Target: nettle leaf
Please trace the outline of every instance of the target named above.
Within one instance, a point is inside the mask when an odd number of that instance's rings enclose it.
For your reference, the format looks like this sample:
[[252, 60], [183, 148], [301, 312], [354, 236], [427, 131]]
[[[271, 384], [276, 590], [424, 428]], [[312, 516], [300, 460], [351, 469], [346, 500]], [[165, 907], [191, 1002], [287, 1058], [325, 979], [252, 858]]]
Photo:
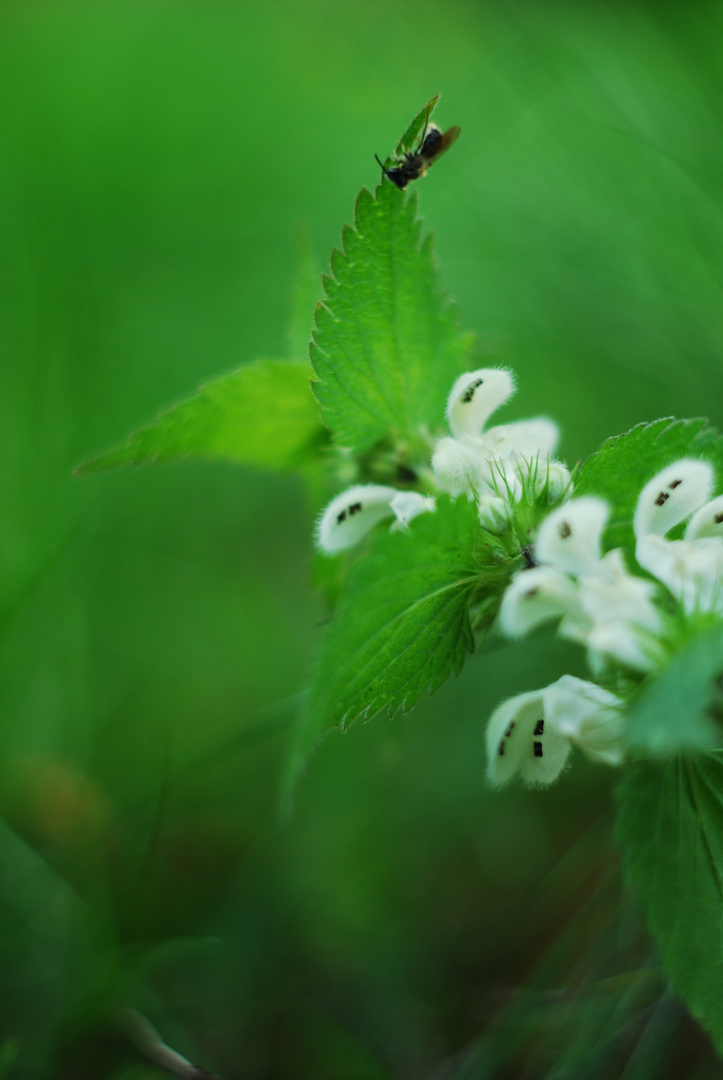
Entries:
[[711, 1035], [719, 1051], [723, 1054], [723, 933], [723, 751], [718, 751], [690, 756], [676, 756], [665, 763], [645, 762], [630, 766], [618, 788], [618, 838], [623, 844], [625, 874], [641, 905], [660, 952], [662, 964], [674, 988]]
[[[372, 540], [367, 553], [351, 568], [338, 608], [324, 629], [306, 711], [301, 719], [291, 770], [294, 776], [321, 734], [333, 726], [345, 727], [358, 718], [366, 719], [382, 711], [389, 717], [400, 707], [407, 712], [425, 692], [434, 693], [451, 674], [458, 674], [468, 653], [475, 647], [469, 612], [470, 599], [484, 577], [486, 555], [475, 504], [462, 498], [454, 502], [442, 496], [435, 512], [422, 514], [413, 520], [408, 531], [382, 532]], [[499, 597], [507, 580], [502, 574], [496, 590]]]
[[718, 625], [697, 637], [673, 657], [660, 674], [647, 680], [626, 716], [626, 735], [632, 748], [643, 751], [646, 755], [665, 756], [680, 750], [707, 749], [720, 740], [721, 732], [716, 721], [722, 717], [723, 691], [723, 626]]
[[414, 147], [418, 139], [428, 126], [431, 116], [439, 100], [440, 94], [433, 96], [414, 118], [398, 143], [395, 152], [397, 158], [401, 157], [403, 153], [411, 151]]
[[325, 434], [310, 387], [311, 370], [308, 363], [269, 360], [252, 363], [206, 384], [195, 396], [170, 408], [155, 421], [131, 434], [127, 440], [84, 461], [75, 472], [80, 476], [128, 465], [169, 462], [182, 459], [219, 460], [278, 469], [296, 468], [315, 453]]
[[664, 418], [651, 423], [638, 425], [626, 433], [608, 439], [581, 467], [575, 479], [575, 497], [583, 495], [597, 495], [609, 501], [612, 512], [606, 535], [606, 544], [610, 547], [635, 547], [632, 523], [638, 497], [645, 483], [666, 466], [683, 457], [704, 458], [715, 467], [719, 486], [723, 483], [723, 437], [702, 418], [682, 420]]
[[310, 357], [318, 380], [313, 387], [322, 409], [322, 415], [340, 445], [360, 453], [390, 435], [397, 444], [416, 443], [424, 431], [444, 430], [444, 409], [454, 379], [469, 367], [471, 336], [459, 330], [454, 306], [439, 288], [430, 235], [423, 239], [421, 225], [416, 216], [417, 199], [384, 180], [373, 196], [364, 188], [357, 199], [354, 228], [344, 227], [341, 250], [332, 252], [331, 275], [324, 278], [325, 300], [317, 309]]

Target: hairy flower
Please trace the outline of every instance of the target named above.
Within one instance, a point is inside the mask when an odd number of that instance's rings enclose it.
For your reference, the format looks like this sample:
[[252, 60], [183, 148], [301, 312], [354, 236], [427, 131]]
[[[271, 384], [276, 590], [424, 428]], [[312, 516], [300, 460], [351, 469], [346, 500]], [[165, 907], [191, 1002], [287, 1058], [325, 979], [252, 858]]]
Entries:
[[500, 615], [502, 629], [510, 637], [521, 637], [540, 624], [554, 618], [561, 618], [559, 633], [586, 646], [591, 667], [597, 672], [611, 659], [642, 671], [651, 670], [660, 659], [656, 639], [663, 627], [660, 612], [654, 601], [655, 587], [649, 582], [627, 572], [621, 551], [617, 549], [601, 555], [601, 536], [609, 515], [608, 504], [594, 497], [584, 497], [569, 502], [551, 512], [541, 525], [535, 547], [535, 557], [541, 565], [517, 574], [503, 597]]
[[[662, 582], [679, 602], [688, 615], [703, 612], [723, 613], [723, 496], [709, 500], [713, 482], [713, 470], [705, 461], [682, 459], [655, 476], [644, 488], [639, 499], [634, 521], [636, 537], [636, 558], [640, 565]], [[692, 514], [683, 539], [667, 540], [665, 534]]]
[[503, 702], [490, 717], [487, 728], [488, 778], [492, 784], [499, 786], [511, 780], [518, 773], [526, 784], [533, 786], [549, 785], [561, 774], [573, 745], [577, 745], [591, 759], [613, 765], [622, 762], [623, 748], [621, 737], [621, 701], [615, 695], [591, 682], [566, 675], [542, 690], [519, 694]]
[[355, 486], [337, 496], [327, 507], [317, 523], [316, 539], [319, 547], [326, 553], [333, 554], [357, 544], [378, 522], [388, 518], [394, 518], [400, 527], [405, 527], [412, 518], [423, 512], [434, 509], [434, 500], [413, 492], [400, 492], [389, 486], [368, 484]]
[[[504, 369], [482, 369], [459, 376], [447, 402], [447, 414], [452, 435], [437, 441], [431, 464], [439, 492], [476, 498], [481, 524], [490, 531], [501, 532], [509, 527], [512, 516], [510, 506], [525, 494], [532, 503], [544, 489], [550, 502], [560, 498], [570, 485], [570, 475], [564, 464], [550, 459], [558, 438], [557, 427], [545, 418], [498, 426], [485, 431], [484, 426], [490, 415], [515, 392], [512, 374]], [[318, 520], [315, 540], [323, 552], [333, 554], [355, 545], [382, 520], [392, 519], [392, 528], [404, 528], [417, 515], [434, 509], [434, 498], [416, 492], [400, 491], [384, 485], [356, 485], [334, 498]]]
[[[602, 555], [602, 535], [610, 513], [606, 503], [592, 496], [569, 501], [549, 514], [540, 527], [534, 550], [539, 565], [516, 575], [504, 595], [500, 613], [501, 629], [511, 637], [520, 637], [547, 620], [560, 619], [559, 633], [586, 646], [591, 669], [597, 674], [612, 661], [644, 674], [662, 666], [675, 643], [662, 609], [660, 588], [648, 579], [628, 572], [620, 548]], [[637, 562], [669, 590], [686, 616], [712, 612], [723, 616], [723, 495], [710, 500], [714, 472], [706, 462], [684, 458], [661, 471], [641, 489], [634, 517]], [[500, 785], [517, 773], [529, 784], [549, 784], [561, 771], [574, 741], [590, 756], [614, 764], [622, 760], [625, 745], [620, 721], [622, 702], [601, 687], [566, 676], [545, 690], [514, 696], [492, 713], [487, 732], [490, 780]], [[689, 519], [683, 538], [671, 540], [665, 535]]]
[[508, 504], [518, 500], [526, 486], [532, 499], [545, 486], [556, 498], [569, 486], [570, 476], [564, 465], [550, 459], [558, 440], [558, 429], [552, 421], [542, 418], [502, 425], [485, 430], [485, 424], [493, 412], [513, 395], [515, 388], [512, 373], [505, 369], [489, 368], [467, 373], [459, 377], [453, 386], [447, 405], [447, 415], [452, 435], [438, 441], [431, 461], [438, 488], [452, 495], [465, 494], [482, 500], [494, 497]]

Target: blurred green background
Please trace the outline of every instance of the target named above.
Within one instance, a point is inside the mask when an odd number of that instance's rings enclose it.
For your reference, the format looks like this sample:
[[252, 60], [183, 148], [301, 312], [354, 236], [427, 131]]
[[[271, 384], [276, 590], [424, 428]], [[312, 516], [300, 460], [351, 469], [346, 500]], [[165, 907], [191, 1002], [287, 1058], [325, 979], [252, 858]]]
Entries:
[[479, 654], [457, 679], [407, 717], [369, 723], [327, 740], [308, 773], [291, 823], [278, 820], [282, 760], [321, 610], [310, 589], [310, 533], [315, 511], [295, 479], [217, 466], [174, 466], [73, 481], [73, 466], [210, 377], [257, 357], [285, 356], [299, 223], [306, 225], [323, 268], [361, 188], [380, 179], [373, 155], [389, 153], [415, 111], [440, 91], [439, 123], [462, 125], [460, 141], [419, 186], [422, 213], [435, 234], [442, 275], [488, 362], [512, 365], [521, 387], [504, 418], [548, 413], [560, 420], [569, 464], [592, 452], [605, 436], [668, 413], [723, 419], [723, 222], [723, 5], [713, 4], [368, 0], [361, 6], [317, 0], [77, 3], [7, 0], [0, 10], [0, 898], [0, 1077], [145, 1080], [158, 1075], [117, 1031], [112, 1016], [124, 1005], [143, 1011], [178, 1050], [228, 1079], [353, 1080], [483, 1077], [719, 1076], [706, 1042], [656, 980], [652, 951], [620, 884], [611, 833], [613, 776], [580, 760], [550, 793], [486, 790], [483, 726], [500, 698], [582, 669], [580, 655], [547, 637]]

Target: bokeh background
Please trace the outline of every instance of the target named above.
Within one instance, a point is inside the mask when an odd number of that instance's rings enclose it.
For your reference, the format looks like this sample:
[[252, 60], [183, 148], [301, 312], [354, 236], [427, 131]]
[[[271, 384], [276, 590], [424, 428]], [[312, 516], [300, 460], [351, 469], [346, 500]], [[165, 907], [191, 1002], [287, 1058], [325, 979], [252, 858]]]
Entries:
[[285, 356], [300, 226], [324, 269], [360, 187], [379, 182], [373, 153], [386, 154], [424, 101], [440, 91], [439, 123], [462, 125], [461, 140], [419, 186], [422, 214], [435, 233], [442, 276], [488, 359], [514, 367], [521, 387], [504, 418], [548, 413], [560, 420], [569, 464], [592, 452], [604, 437], [663, 414], [723, 416], [723, 59], [721, 3], [422, 0], [281, 0], [265, 5], [229, 0], [125, 0], [121, 3], [4, 0], [0, 18], [0, 1077], [147, 1080], [159, 1075], [122, 1034], [117, 1009], [140, 1009], [178, 1050], [228, 1079], [369, 1080], [443, 1078], [720, 1076], [708, 1044], [657, 978], [655, 956], [621, 882], [612, 831], [613, 776], [580, 760], [551, 792], [489, 792], [484, 785], [485, 717], [502, 697], [582, 669], [579, 655], [544, 635], [514, 649], [498, 645], [470, 660], [461, 676], [406, 717], [360, 725], [328, 739], [308, 772], [291, 822], [278, 817], [281, 766], [321, 611], [309, 583], [314, 506], [296, 479], [221, 466], [176, 465], [73, 481], [73, 466], [210, 377], [258, 357]]

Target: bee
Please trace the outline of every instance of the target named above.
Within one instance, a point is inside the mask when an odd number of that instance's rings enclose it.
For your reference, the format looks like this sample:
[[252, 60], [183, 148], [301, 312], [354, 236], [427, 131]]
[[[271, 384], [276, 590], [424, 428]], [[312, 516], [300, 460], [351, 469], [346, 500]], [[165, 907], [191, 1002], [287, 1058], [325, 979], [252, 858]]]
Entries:
[[430, 123], [425, 128], [416, 149], [410, 152], [404, 151], [401, 158], [395, 158], [392, 166], [388, 169], [375, 154], [375, 157], [386, 177], [400, 189], [404, 189], [407, 185], [425, 175], [428, 169], [457, 139], [461, 130], [457, 125], [443, 133], [436, 125]]

